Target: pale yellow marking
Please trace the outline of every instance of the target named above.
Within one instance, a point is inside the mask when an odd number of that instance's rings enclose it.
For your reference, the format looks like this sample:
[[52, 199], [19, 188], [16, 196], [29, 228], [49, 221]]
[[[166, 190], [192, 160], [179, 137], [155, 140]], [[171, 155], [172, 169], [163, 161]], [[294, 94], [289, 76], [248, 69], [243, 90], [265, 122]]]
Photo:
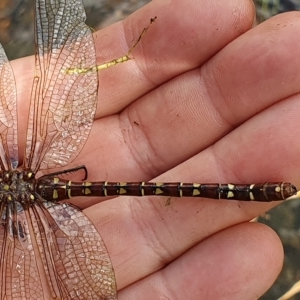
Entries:
[[9, 189], [9, 184], [8, 186], [7, 184], [3, 186], [3, 189], [6, 191], [10, 190]]
[[34, 173], [30, 172], [27, 174], [28, 178], [30, 178], [34, 175], [32, 174]]
[[107, 180], [104, 184], [103, 191], [104, 189], [104, 194], [107, 198], [107, 192], [106, 188], [107, 184]]
[[[181, 188], [180, 187], [179, 192], [180, 197], [183, 197], [183, 192]], [[179, 186], [182, 187], [183, 185], [182, 181]]]
[[[123, 188], [119, 188], [119, 193], [120, 195], [128, 193], [127, 192], [127, 190]], [[121, 186], [122, 187], [123, 186], [124, 187], [128, 184], [125, 182], [119, 182], [119, 186]]]
[[235, 187], [236, 186], [232, 184], [228, 184], [228, 188], [231, 190], [233, 190]]
[[142, 182], [140, 186], [141, 191], [141, 195], [144, 196], [145, 195], [144, 192], [144, 188], [145, 182]]
[[122, 194], [126, 194], [127, 192], [124, 188], [120, 188], [119, 190], [119, 194], [122, 195]]
[[58, 177], [54, 177], [53, 181], [55, 185], [56, 184], [59, 183], [59, 178]]
[[58, 193], [56, 189], [54, 189], [53, 192], [53, 199], [57, 199], [58, 197]]
[[8, 201], [12, 201], [12, 199], [11, 195], [8, 195], [7, 199]]
[[158, 195], [164, 193], [162, 189], [158, 188], [161, 186], [163, 186], [163, 183], [162, 182], [158, 182], [154, 184], [157, 186], [155, 191], [155, 195]]
[[92, 183], [90, 182], [83, 182], [82, 184], [84, 187], [84, 189], [82, 189], [82, 194], [83, 194], [87, 195], [92, 193], [90, 189], [86, 187], [88, 187], [92, 185]]
[[252, 192], [249, 192], [250, 200], [253, 200], [251, 201], [255, 200], [255, 198]]
[[159, 189], [161, 188], [156, 188], [155, 193], [155, 195], [158, 195], [164, 193], [163, 190]]
[[69, 186], [70, 187], [72, 183], [70, 182], [72, 181], [67, 181], [69, 182], [65, 185], [60, 188], [65, 188], [67, 191], [67, 195], [69, 199], [72, 198], [71, 191], [71, 189], [66, 187]]
[[255, 184], [251, 184], [249, 188], [250, 190], [254, 188]]
[[148, 30], [151, 24], [155, 21], [157, 17], [154, 18], [150, 20], [150, 23], [146, 28], [145, 27], [135, 43], [134, 44], [128, 51], [126, 54], [116, 59], [106, 62], [102, 64], [85, 68], [78, 67], [62, 69], [64, 70], [61, 71], [65, 74], [71, 75], [76, 74], [84, 74], [90, 72], [97, 72], [99, 71], [128, 61], [131, 60], [131, 56], [132, 52], [141, 40]]
[[87, 195], [92, 193], [90, 189], [89, 188], [85, 188], [84, 190], [84, 194]]
[[197, 189], [193, 189], [193, 196], [197, 196], [200, 195], [200, 191]]
[[281, 189], [278, 185], [275, 189], [275, 190], [277, 193], [281, 192]]
[[230, 190], [227, 194], [227, 198], [233, 198], [234, 197], [234, 193], [231, 191]]
[[197, 196], [200, 195], [200, 190], [199, 189], [201, 185], [202, 184], [197, 183], [193, 183], [193, 188], [194, 186], [193, 192], [193, 196]]
[[32, 200], [36, 199], [35, 198], [33, 194], [30, 194], [30, 199]]
[[67, 189], [67, 186], [71, 184], [71, 181], [67, 181], [69, 182], [65, 185], [60, 186], [60, 188], [65, 189]]

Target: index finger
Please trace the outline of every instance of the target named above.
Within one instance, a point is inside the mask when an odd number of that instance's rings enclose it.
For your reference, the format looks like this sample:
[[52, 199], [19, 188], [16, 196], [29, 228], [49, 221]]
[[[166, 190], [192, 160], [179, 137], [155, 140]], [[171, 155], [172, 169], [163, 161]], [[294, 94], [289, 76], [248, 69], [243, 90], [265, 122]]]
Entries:
[[[98, 118], [119, 112], [135, 100], [173, 78], [188, 71], [200, 66], [206, 61], [234, 39], [250, 29], [253, 23], [255, 8], [252, 1], [242, 1], [232, 0], [224, 2], [220, 1], [153, 1], [136, 12], [123, 21], [95, 33], [95, 43], [97, 51], [97, 61], [100, 65], [105, 61], [122, 56], [132, 46], [144, 27], [148, 25], [151, 18], [157, 15], [157, 19], [132, 53], [133, 58], [130, 62], [99, 72], [99, 103], [96, 117]], [[234, 17], [230, 11], [234, 10]]]

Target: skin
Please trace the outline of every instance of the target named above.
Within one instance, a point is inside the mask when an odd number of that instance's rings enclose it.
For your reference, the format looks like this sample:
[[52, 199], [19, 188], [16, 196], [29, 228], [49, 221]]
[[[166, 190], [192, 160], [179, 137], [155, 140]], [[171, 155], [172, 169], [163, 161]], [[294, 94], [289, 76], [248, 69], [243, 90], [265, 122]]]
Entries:
[[[187, 1], [171, 0], [167, 1], [154, 1], [125, 20], [94, 34], [99, 64], [123, 55], [152, 17], [159, 17], [133, 52], [133, 60], [99, 73], [99, 103], [93, 128], [86, 146], [70, 167], [85, 164], [89, 171], [89, 180], [132, 181], [162, 181], [251, 183], [270, 181], [289, 181], [299, 185], [300, 144], [297, 138], [300, 126], [300, 71], [299, 48], [300, 14], [295, 12], [277, 16], [253, 29], [255, 11], [251, 0], [212, 1], [208, 0]], [[280, 240], [271, 229], [261, 224], [249, 223], [251, 219], [275, 206], [275, 203], [254, 203], [200, 199], [173, 199], [166, 205], [167, 199], [162, 197], [134, 198], [126, 197], [113, 199], [79, 198], [70, 201], [82, 208], [98, 229], [107, 247], [115, 270], [120, 299], [257, 299], [271, 286], [281, 270], [283, 259], [283, 252]], [[12, 62], [17, 82], [20, 124], [26, 124], [26, 107], [28, 107], [34, 60], [32, 57]], [[25, 138], [25, 125], [20, 127], [21, 143]]]

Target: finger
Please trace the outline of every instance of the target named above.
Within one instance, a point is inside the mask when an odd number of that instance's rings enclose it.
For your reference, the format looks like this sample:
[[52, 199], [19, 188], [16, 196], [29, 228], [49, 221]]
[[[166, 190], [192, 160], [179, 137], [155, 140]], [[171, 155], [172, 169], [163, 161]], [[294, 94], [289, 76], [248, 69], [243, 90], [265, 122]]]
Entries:
[[97, 118], [119, 112], [130, 103], [154, 88], [182, 73], [195, 68], [202, 64], [226, 45], [251, 27], [254, 19], [254, 6], [252, 1], [231, 0], [224, 2], [202, 0], [190, 1], [171, 0], [173, 1], [153, 1], [132, 15], [123, 22], [115, 24], [95, 34], [95, 41], [98, 54], [98, 63], [122, 56], [132, 46], [144, 27], [148, 25], [150, 19], [157, 15], [157, 20], [149, 29], [147, 33], [139, 44], [134, 50], [132, 55], [134, 59], [129, 62], [99, 73], [99, 104], [97, 114]]
[[299, 82], [300, 76], [298, 70], [300, 66], [300, 62], [296, 59], [300, 45], [300, 41], [296, 37], [300, 28], [300, 12], [292, 12], [274, 17], [252, 29], [231, 43], [210, 60], [205, 66], [206, 87], [211, 101], [225, 120], [234, 125], [243, 122], [251, 116], [259, 112], [269, 106], [279, 101], [299, 92], [300, 88]]
[[282, 246], [278, 237], [270, 228], [259, 224], [244, 223], [227, 229], [218, 233], [197, 245], [166, 267], [158, 271], [120, 291], [119, 295], [119, 299], [221, 299], [257, 299], [273, 284], [281, 269], [283, 261], [283, 255]]

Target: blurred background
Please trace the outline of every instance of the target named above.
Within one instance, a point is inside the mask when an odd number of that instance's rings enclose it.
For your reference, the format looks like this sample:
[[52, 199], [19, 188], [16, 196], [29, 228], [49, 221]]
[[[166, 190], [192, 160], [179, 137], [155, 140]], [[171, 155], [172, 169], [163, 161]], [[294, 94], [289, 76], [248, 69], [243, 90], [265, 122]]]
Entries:
[[[265, 300], [286, 299], [300, 300], [300, 293], [297, 294], [298, 289], [300, 292], [300, 200], [293, 200], [285, 203], [268, 212], [263, 216], [259, 217], [258, 221], [265, 223], [274, 229], [280, 237], [284, 246], [285, 254], [285, 258], [284, 267], [280, 276], [272, 287], [261, 299]], [[3, 45], [10, 60], [34, 54], [33, 18], [33, 0], [1, 0], [0, 5], [0, 41]], [[96, 30], [123, 19], [131, 13], [149, 2], [148, 0], [83, 0], [87, 14], [87, 22], [89, 26]], [[300, 10], [300, 0], [257, 0], [255, 2], [257, 9], [257, 23], [261, 23], [274, 15], [287, 11]], [[279, 297], [293, 287], [291, 294], [281, 298]], [[258, 273], [257, 276], [264, 276]]]

